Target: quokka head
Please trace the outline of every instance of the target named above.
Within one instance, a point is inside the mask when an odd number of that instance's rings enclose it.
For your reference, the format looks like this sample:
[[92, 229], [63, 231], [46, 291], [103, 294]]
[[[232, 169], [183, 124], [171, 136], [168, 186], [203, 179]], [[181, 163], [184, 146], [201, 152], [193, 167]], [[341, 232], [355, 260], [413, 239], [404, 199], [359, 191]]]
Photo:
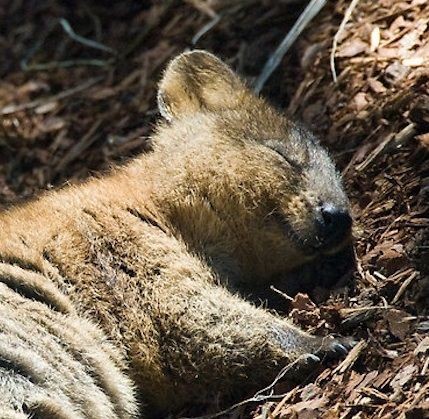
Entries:
[[168, 198], [174, 209], [172, 223], [178, 225], [183, 237], [202, 246], [212, 260], [216, 260], [220, 242], [225, 253], [234, 255], [238, 262], [240, 271], [250, 277], [266, 278], [289, 270], [321, 254], [333, 254], [350, 242], [352, 221], [349, 210], [349, 204], [339, 175], [330, 157], [310, 131], [298, 124], [294, 123], [254, 94], [226, 64], [210, 53], [198, 50], [181, 54], [169, 64], [160, 83], [158, 97], [159, 108], [168, 123], [160, 127], [158, 148], [169, 156], [169, 164], [180, 169], [170, 177], [175, 179], [174, 190], [177, 196]]

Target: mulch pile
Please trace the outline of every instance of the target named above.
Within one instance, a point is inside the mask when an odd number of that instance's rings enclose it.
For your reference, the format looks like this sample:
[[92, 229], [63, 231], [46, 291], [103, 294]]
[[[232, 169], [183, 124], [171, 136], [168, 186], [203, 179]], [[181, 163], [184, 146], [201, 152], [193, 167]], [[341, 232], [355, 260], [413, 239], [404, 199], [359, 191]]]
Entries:
[[[426, 0], [359, 0], [343, 30], [338, 31], [350, 1], [330, 1], [288, 53], [262, 92], [289, 115], [306, 123], [323, 138], [343, 173], [355, 216], [357, 267], [354, 278], [322, 300], [301, 293], [284, 303], [296, 323], [317, 333], [335, 332], [356, 337], [360, 342], [341, 363], [331, 361], [293, 388], [275, 387], [277, 397], [260, 397], [265, 403], [249, 402], [224, 415], [234, 417], [281, 418], [429, 418], [429, 158], [429, 5]], [[0, 7], [0, 47], [3, 55], [0, 64], [0, 207], [5, 207], [55, 185], [74, 182], [147, 149], [150, 132], [157, 116], [155, 92], [161, 69], [174, 54], [194, 45], [214, 51], [253, 82], [268, 58], [302, 10], [303, 2], [234, 0], [153, 1], [77, 2], [14, 0]], [[338, 42], [333, 55], [337, 82], [333, 81], [331, 53], [334, 35]]]

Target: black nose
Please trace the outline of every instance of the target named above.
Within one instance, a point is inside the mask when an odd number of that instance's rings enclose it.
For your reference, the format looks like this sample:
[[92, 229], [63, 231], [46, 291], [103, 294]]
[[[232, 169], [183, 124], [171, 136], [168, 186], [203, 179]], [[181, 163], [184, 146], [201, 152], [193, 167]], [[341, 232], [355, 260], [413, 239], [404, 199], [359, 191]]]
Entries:
[[352, 218], [347, 210], [341, 209], [330, 203], [324, 203], [320, 208], [320, 224], [319, 237], [324, 246], [331, 247], [339, 244], [350, 235], [352, 223]]

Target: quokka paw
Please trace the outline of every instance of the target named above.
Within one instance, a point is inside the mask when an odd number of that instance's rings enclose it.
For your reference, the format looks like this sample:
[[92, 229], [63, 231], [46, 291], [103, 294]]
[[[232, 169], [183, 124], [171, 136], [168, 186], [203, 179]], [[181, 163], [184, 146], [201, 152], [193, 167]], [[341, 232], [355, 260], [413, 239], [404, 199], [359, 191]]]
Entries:
[[294, 370], [290, 374], [290, 378], [296, 378], [301, 376], [303, 372], [306, 372], [315, 367], [326, 359], [340, 358], [345, 357], [350, 350], [356, 345], [357, 341], [349, 337], [337, 337], [327, 336], [325, 337], [317, 338], [317, 344], [312, 348], [313, 352], [305, 353], [300, 356]]
[[320, 363], [321, 361], [320, 357], [317, 355], [309, 353], [304, 353], [306, 354], [301, 355], [300, 360], [300, 364], [303, 364], [301, 365], [306, 366]]
[[319, 357], [327, 356], [331, 358], [343, 357], [357, 344], [356, 340], [350, 337], [337, 337], [327, 336], [320, 339], [320, 344], [319, 348], [315, 350], [315, 355]]

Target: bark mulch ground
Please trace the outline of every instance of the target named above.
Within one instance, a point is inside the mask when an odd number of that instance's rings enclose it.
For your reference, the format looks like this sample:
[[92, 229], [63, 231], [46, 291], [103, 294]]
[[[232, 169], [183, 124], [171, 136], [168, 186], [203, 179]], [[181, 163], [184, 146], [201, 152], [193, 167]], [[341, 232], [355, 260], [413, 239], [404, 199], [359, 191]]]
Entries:
[[[266, 85], [262, 93], [295, 119], [302, 120], [321, 136], [338, 163], [350, 195], [355, 221], [357, 270], [343, 274], [340, 288], [328, 291], [320, 285], [314, 292], [284, 298], [284, 308], [299, 325], [316, 333], [337, 333], [354, 336], [361, 341], [342, 362], [330, 361], [292, 388], [280, 384], [257, 398], [223, 415], [229, 417], [284, 418], [429, 418], [429, 203], [429, 5], [426, 0], [358, 0], [343, 30], [338, 30], [350, 4], [349, 0], [330, 1], [294, 45]], [[195, 46], [219, 54], [252, 83], [266, 61], [303, 9], [303, 2], [234, 0], [155, 1], [121, 0], [114, 2], [76, 2], [15, 0], [0, 6], [0, 207], [6, 207], [45, 189], [82, 179], [145, 150], [156, 115], [155, 86], [165, 62], [183, 49]], [[334, 36], [337, 41], [333, 59], [337, 79], [334, 83], [331, 54]]]

